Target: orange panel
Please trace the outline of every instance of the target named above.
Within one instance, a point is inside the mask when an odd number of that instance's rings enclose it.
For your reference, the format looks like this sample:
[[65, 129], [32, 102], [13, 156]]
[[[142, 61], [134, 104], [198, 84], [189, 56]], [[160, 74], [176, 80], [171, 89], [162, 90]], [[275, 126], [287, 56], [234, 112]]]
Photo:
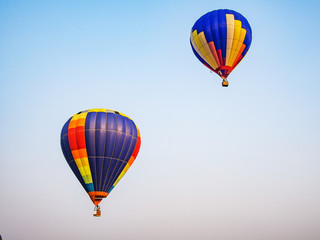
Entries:
[[81, 149], [78, 150], [78, 151], [80, 158], [84, 158], [88, 157], [87, 154], [87, 152], [85, 148]]
[[100, 191], [93, 191], [95, 192], [90, 192], [88, 193], [92, 201], [95, 205], [98, 205], [102, 200], [102, 199], [107, 197], [108, 195], [108, 193]]
[[232, 67], [233, 69], [237, 64], [239, 60], [240, 60], [242, 56], [242, 52], [243, 52], [246, 46], [247, 45], [243, 44], [242, 45], [237, 56], [236, 55], [235, 61]]

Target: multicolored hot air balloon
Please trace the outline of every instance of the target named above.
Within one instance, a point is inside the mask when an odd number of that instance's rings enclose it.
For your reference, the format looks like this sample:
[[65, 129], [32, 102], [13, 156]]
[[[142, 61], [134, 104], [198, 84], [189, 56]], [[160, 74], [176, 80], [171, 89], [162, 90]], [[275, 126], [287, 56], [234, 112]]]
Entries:
[[77, 113], [73, 116], [64, 124], [61, 134], [61, 147], [66, 160], [72, 170], [91, 199], [95, 206], [95, 212], [94, 216], [100, 216], [101, 213], [99, 205], [102, 199], [107, 197], [112, 190], [130, 167], [136, 158], [139, 151], [141, 142], [139, 130], [133, 121], [125, 115], [116, 111], [105, 109], [92, 109]]
[[190, 40], [193, 51], [196, 56], [203, 64], [216, 73], [223, 79], [222, 86], [228, 87], [227, 77], [246, 55], [250, 47], [252, 39], [252, 33], [251, 28], [246, 18], [236, 11], [224, 9], [225, 10], [217, 10], [207, 13], [197, 20], [192, 28], [191, 33]]

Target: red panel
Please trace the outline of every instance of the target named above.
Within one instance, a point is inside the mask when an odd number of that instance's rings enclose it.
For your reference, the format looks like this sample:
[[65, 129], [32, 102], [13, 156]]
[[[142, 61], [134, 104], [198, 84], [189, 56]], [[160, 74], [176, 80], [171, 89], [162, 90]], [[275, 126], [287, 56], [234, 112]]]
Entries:
[[141, 139], [142, 138], [138, 137], [136, 145], [132, 155], [132, 157], [136, 158], [138, 154], [141, 144]]
[[77, 144], [78, 149], [86, 148], [85, 139], [85, 133], [84, 126], [77, 126], [75, 129], [76, 144]]
[[220, 64], [220, 66], [223, 66], [224, 64], [222, 58], [222, 53], [220, 48], [218, 51], [217, 49], [217, 53], [219, 58]]
[[77, 148], [76, 139], [75, 132], [75, 128], [69, 128], [68, 131], [68, 139], [71, 151], [74, 150], [78, 149]]

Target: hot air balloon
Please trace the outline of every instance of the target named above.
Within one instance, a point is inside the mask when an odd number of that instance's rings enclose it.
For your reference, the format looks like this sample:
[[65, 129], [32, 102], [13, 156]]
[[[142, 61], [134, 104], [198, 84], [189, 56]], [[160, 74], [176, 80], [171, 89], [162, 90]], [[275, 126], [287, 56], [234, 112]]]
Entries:
[[192, 49], [197, 58], [207, 67], [212, 71], [218, 74], [223, 79], [222, 86], [227, 87], [228, 85], [227, 77], [246, 55], [250, 47], [252, 39], [252, 33], [251, 28], [246, 18], [236, 11], [224, 9], [216, 10], [207, 13], [197, 20], [193, 27], [192, 27], [190, 39]]
[[64, 124], [61, 134], [61, 147], [65, 158], [71, 169], [89, 196], [95, 206], [95, 212], [94, 216], [101, 216], [101, 211], [99, 205], [102, 199], [107, 197], [115, 186], [128, 170], [136, 158], [140, 148], [141, 140], [139, 130], [133, 121], [125, 115], [116, 111], [105, 109], [93, 109], [80, 112], [74, 115]]

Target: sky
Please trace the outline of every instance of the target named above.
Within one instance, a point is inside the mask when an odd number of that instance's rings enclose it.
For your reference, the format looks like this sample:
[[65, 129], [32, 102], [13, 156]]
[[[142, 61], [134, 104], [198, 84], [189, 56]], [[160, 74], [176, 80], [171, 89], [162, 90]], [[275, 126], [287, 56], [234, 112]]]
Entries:
[[[320, 48], [319, 1], [231, 1], [186, 0], [124, 1], [14, 1], [4, 1], [0, 2], [0, 144], [0, 234], [4, 240], [37, 239], [61, 239], [174, 240], [257, 240], [315, 240], [320, 239], [320, 153], [320, 85], [318, 75]], [[63, 125], [74, 113], [91, 108], [105, 108], [119, 111], [131, 117], [140, 129], [142, 144], [138, 157], [131, 168], [113, 191], [101, 204], [102, 214], [100, 218], [93, 218], [93, 205], [67, 164], [60, 149], [60, 133]], [[222, 88], [220, 79], [201, 64], [194, 55], [189, 42], [190, 30], [196, 20], [205, 13], [220, 8], [234, 9], [244, 15], [251, 25], [253, 36], [251, 47], [245, 58], [229, 76], [229, 88]]]

